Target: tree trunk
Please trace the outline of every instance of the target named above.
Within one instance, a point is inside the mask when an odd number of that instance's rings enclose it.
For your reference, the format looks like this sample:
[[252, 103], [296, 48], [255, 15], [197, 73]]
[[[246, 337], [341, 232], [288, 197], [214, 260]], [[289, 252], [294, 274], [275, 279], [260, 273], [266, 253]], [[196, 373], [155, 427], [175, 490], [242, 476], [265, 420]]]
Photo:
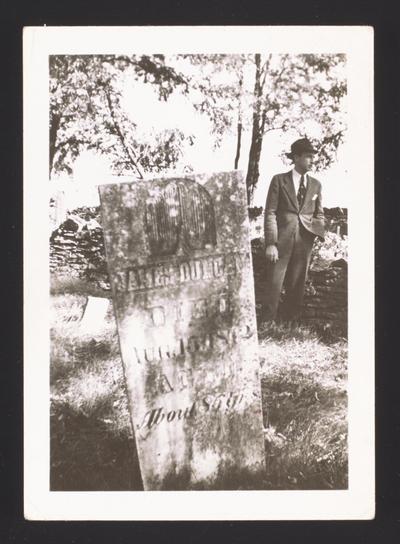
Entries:
[[246, 180], [247, 193], [248, 199], [248, 204], [250, 204], [257, 183], [259, 178], [259, 164], [262, 148], [262, 133], [259, 131], [254, 131], [253, 133], [251, 146], [249, 154], [249, 162]]
[[60, 125], [61, 117], [60, 115], [54, 115], [50, 126], [49, 137], [49, 179], [51, 176], [51, 171], [52, 173], [54, 159], [57, 149], [56, 140], [57, 142], [57, 133]]
[[239, 81], [239, 85], [238, 108], [238, 114], [237, 135], [237, 139], [236, 154], [234, 164], [234, 170], [238, 169], [239, 159], [240, 159], [241, 145], [242, 131], [243, 127], [242, 122], [242, 97], [243, 79], [243, 75], [241, 75]]
[[261, 154], [263, 136], [262, 131], [261, 106], [260, 101], [262, 93], [261, 76], [261, 57], [259, 53], [255, 55], [256, 72], [255, 76], [254, 93], [253, 118], [252, 129], [252, 135], [246, 180], [248, 204], [250, 204], [253, 193], [259, 177], [259, 162]]
[[241, 144], [242, 128], [242, 124], [239, 120], [237, 127], [237, 144], [235, 160], [234, 165], [234, 170], [238, 169], [238, 165], [240, 157]]

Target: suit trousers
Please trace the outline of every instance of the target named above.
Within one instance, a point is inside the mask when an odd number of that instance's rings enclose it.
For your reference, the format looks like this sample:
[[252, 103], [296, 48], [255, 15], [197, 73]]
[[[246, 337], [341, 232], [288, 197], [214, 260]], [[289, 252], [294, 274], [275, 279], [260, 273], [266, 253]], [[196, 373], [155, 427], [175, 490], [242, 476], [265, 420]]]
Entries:
[[279, 318], [286, 320], [290, 320], [297, 319], [300, 315], [303, 301], [304, 291], [310, 260], [315, 235], [304, 228], [300, 221], [299, 221], [292, 235], [285, 241], [284, 247], [281, 248], [278, 240], [278, 254], [279, 260], [275, 263], [267, 262], [266, 279], [266, 293], [264, 301], [263, 315], [265, 320], [274, 320], [277, 318], [281, 292], [284, 285], [285, 293], [284, 302], [279, 309]]

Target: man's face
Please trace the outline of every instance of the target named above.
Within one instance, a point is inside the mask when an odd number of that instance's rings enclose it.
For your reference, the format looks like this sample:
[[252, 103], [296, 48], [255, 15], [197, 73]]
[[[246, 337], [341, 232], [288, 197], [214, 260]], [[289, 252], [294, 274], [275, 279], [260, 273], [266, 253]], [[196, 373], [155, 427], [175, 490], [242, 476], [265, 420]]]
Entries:
[[311, 169], [314, 155], [311, 153], [304, 153], [300, 155], [294, 155], [294, 161], [295, 167], [298, 172], [302, 174], [304, 174]]

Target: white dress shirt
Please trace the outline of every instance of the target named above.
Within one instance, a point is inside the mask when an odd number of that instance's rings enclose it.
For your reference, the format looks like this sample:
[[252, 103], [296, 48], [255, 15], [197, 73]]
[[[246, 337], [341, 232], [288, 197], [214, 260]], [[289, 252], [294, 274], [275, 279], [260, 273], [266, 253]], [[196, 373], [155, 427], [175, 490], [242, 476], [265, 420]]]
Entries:
[[[298, 171], [294, 168], [293, 167], [292, 173], [292, 177], [295, 189], [296, 195], [297, 195], [299, 188], [300, 184], [301, 174], [297, 172]], [[304, 174], [304, 184], [307, 189], [308, 178], [307, 174]]]

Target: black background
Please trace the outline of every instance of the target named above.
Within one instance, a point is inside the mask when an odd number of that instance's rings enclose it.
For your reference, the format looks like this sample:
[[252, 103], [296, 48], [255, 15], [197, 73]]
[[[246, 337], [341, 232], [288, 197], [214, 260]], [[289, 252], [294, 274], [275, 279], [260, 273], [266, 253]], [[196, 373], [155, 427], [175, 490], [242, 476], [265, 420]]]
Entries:
[[[1, 473], [0, 542], [24, 543], [177, 542], [207, 542], [211, 540], [230, 543], [247, 542], [377, 542], [388, 543], [400, 541], [400, 462], [399, 439], [400, 434], [398, 320], [396, 304], [399, 278], [398, 253], [400, 246], [398, 223], [400, 213], [399, 116], [400, 26], [394, 2], [331, 1], [263, 2], [181, 1], [147, 2], [124, 1], [55, 1], [7, 2], [2, 0], [0, 13], [1, 37], [0, 91], [1, 95], [1, 219], [5, 220], [2, 229], [1, 271], [6, 274], [2, 282], [2, 341], [0, 413], [2, 417], [0, 428], [0, 469]], [[372, 25], [375, 30], [375, 149], [376, 263], [376, 453], [377, 459], [376, 518], [372, 521], [318, 522], [31, 522], [23, 520], [23, 433], [22, 410], [23, 405], [22, 372], [23, 349], [22, 248], [22, 26], [147, 25]]]

